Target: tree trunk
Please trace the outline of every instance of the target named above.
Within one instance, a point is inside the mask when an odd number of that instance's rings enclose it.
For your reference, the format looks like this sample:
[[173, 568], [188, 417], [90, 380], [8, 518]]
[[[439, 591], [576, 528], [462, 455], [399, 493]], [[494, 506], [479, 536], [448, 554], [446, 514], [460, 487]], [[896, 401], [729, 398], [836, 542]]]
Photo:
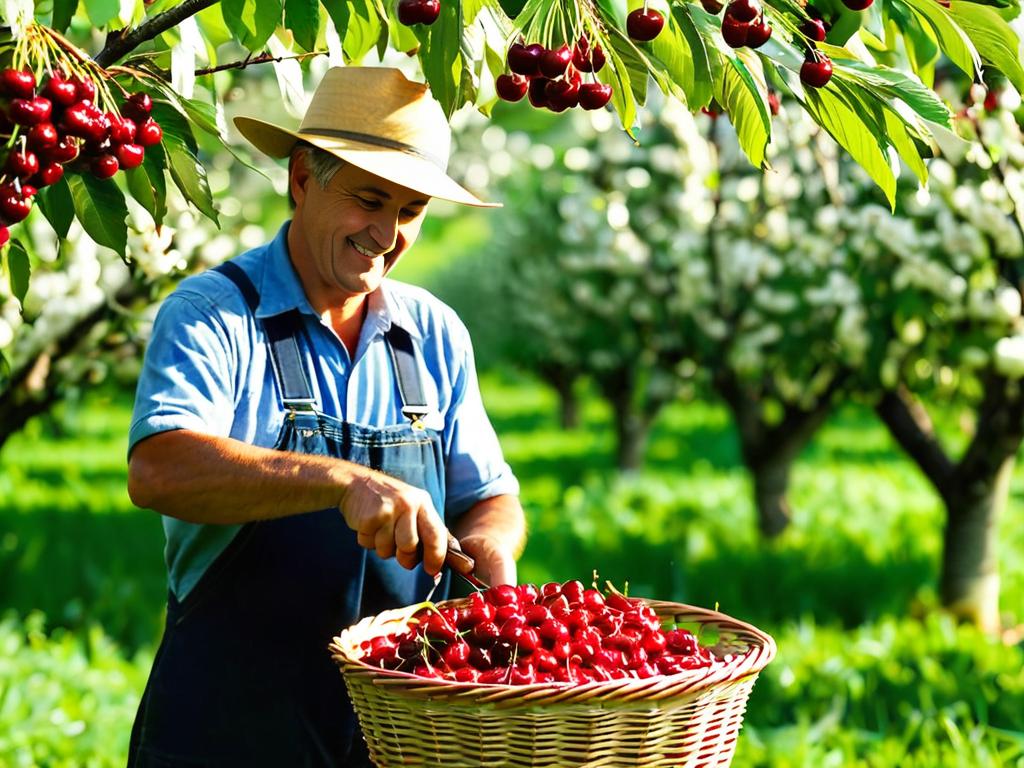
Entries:
[[575, 388], [577, 377], [576, 373], [565, 366], [557, 365], [544, 365], [540, 372], [542, 378], [553, 387], [559, 398], [559, 414], [560, 426], [564, 429], [569, 430], [578, 428], [580, 423], [579, 410], [579, 403]]
[[646, 448], [650, 427], [650, 419], [634, 410], [629, 409], [628, 405], [623, 407], [616, 407], [614, 416], [617, 442], [616, 447], [616, 465], [619, 470], [625, 472], [635, 472], [641, 469], [644, 463]]
[[783, 532], [791, 522], [792, 515], [787, 496], [793, 459], [785, 455], [778, 458], [768, 458], [757, 463], [747, 463], [753, 479], [755, 503], [758, 515], [758, 523], [761, 533], [768, 538], [774, 538]]
[[1003, 461], [995, 476], [966, 482], [961, 492], [954, 493], [946, 500], [947, 522], [944, 537], [940, 591], [942, 602], [954, 615], [979, 627], [990, 635], [1000, 631], [999, 601], [1000, 587], [997, 539], [998, 524], [1007, 504], [1010, 480], [1015, 462], [1014, 456]]

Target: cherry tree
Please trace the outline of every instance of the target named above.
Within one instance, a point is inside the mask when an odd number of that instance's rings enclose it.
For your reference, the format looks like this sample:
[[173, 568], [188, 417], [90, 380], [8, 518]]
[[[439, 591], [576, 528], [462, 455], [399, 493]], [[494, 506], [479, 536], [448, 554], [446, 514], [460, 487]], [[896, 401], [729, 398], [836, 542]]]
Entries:
[[[672, 101], [648, 117], [644, 143], [638, 148], [621, 147], [603, 116], [577, 122], [569, 148], [531, 150], [523, 136], [507, 136], [507, 152], [543, 168], [547, 183], [513, 165], [502, 185], [528, 216], [498, 232], [495, 249], [481, 258], [497, 287], [485, 300], [504, 321], [512, 346], [527, 366], [546, 359], [593, 378], [617, 415], [620, 466], [637, 467], [646, 429], [664, 403], [698, 383], [719, 394], [732, 413], [752, 483], [761, 530], [774, 536], [790, 522], [787, 495], [791, 466], [838, 401], [855, 395], [878, 403], [878, 412], [940, 492], [948, 517], [941, 592], [945, 603], [973, 621], [992, 629], [999, 611], [994, 527], [1006, 498], [1005, 479], [1021, 442], [1019, 379], [1024, 373], [1018, 261], [1024, 254], [1018, 208], [1024, 145], [1010, 107], [1020, 105], [1016, 93], [1007, 92], [961, 109], [957, 127], [968, 140], [947, 139], [943, 158], [932, 161], [929, 191], [909, 182], [899, 189], [900, 215], [894, 216], [870, 180], [802, 115], [783, 106], [770, 156], [771, 172], [760, 174], [742, 159], [733, 132], [717, 117], [693, 118]], [[975, 430], [963, 459], [953, 461], [925, 418], [918, 394], [976, 407]], [[501, 153], [491, 146], [487, 162], [506, 167]]]

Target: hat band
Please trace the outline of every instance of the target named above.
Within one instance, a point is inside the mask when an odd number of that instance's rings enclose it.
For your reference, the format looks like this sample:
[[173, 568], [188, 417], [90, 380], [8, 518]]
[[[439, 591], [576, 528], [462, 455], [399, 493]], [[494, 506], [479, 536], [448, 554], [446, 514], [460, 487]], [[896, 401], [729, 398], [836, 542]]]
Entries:
[[321, 128], [300, 128], [300, 134], [314, 134], [328, 137], [345, 139], [387, 148], [395, 150], [422, 158], [437, 166], [442, 172], [446, 172], [447, 163], [438, 156], [422, 151], [408, 144], [383, 137], [363, 133], [337, 129]]

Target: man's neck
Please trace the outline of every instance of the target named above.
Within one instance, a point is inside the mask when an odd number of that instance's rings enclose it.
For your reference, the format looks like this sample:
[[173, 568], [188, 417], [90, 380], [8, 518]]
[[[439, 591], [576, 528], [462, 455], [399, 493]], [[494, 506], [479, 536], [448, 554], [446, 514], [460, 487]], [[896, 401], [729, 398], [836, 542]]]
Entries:
[[342, 302], [340, 306], [329, 307], [325, 310], [316, 308], [324, 322], [332, 329], [348, 350], [350, 358], [355, 358], [362, 327], [367, 314], [369, 303], [368, 295], [361, 295]]

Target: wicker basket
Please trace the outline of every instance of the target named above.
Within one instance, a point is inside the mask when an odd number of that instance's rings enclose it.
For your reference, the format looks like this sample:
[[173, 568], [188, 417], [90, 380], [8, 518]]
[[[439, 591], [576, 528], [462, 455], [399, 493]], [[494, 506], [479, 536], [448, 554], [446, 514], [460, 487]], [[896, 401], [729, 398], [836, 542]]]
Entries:
[[360, 662], [360, 643], [375, 636], [400, 631], [418, 606], [372, 616], [343, 631], [330, 645], [335, 660], [339, 663], [372, 758], [382, 768], [397, 766], [534, 766], [567, 767], [682, 766], [689, 768], [726, 767], [731, 762], [747, 700], [759, 671], [775, 656], [775, 644], [770, 635], [718, 612], [676, 603], [644, 600], [662, 619], [701, 628], [703, 644], [718, 634], [712, 650], [720, 659], [710, 667], [662, 677], [578, 684], [490, 685], [419, 678], [407, 673], [379, 669]]

